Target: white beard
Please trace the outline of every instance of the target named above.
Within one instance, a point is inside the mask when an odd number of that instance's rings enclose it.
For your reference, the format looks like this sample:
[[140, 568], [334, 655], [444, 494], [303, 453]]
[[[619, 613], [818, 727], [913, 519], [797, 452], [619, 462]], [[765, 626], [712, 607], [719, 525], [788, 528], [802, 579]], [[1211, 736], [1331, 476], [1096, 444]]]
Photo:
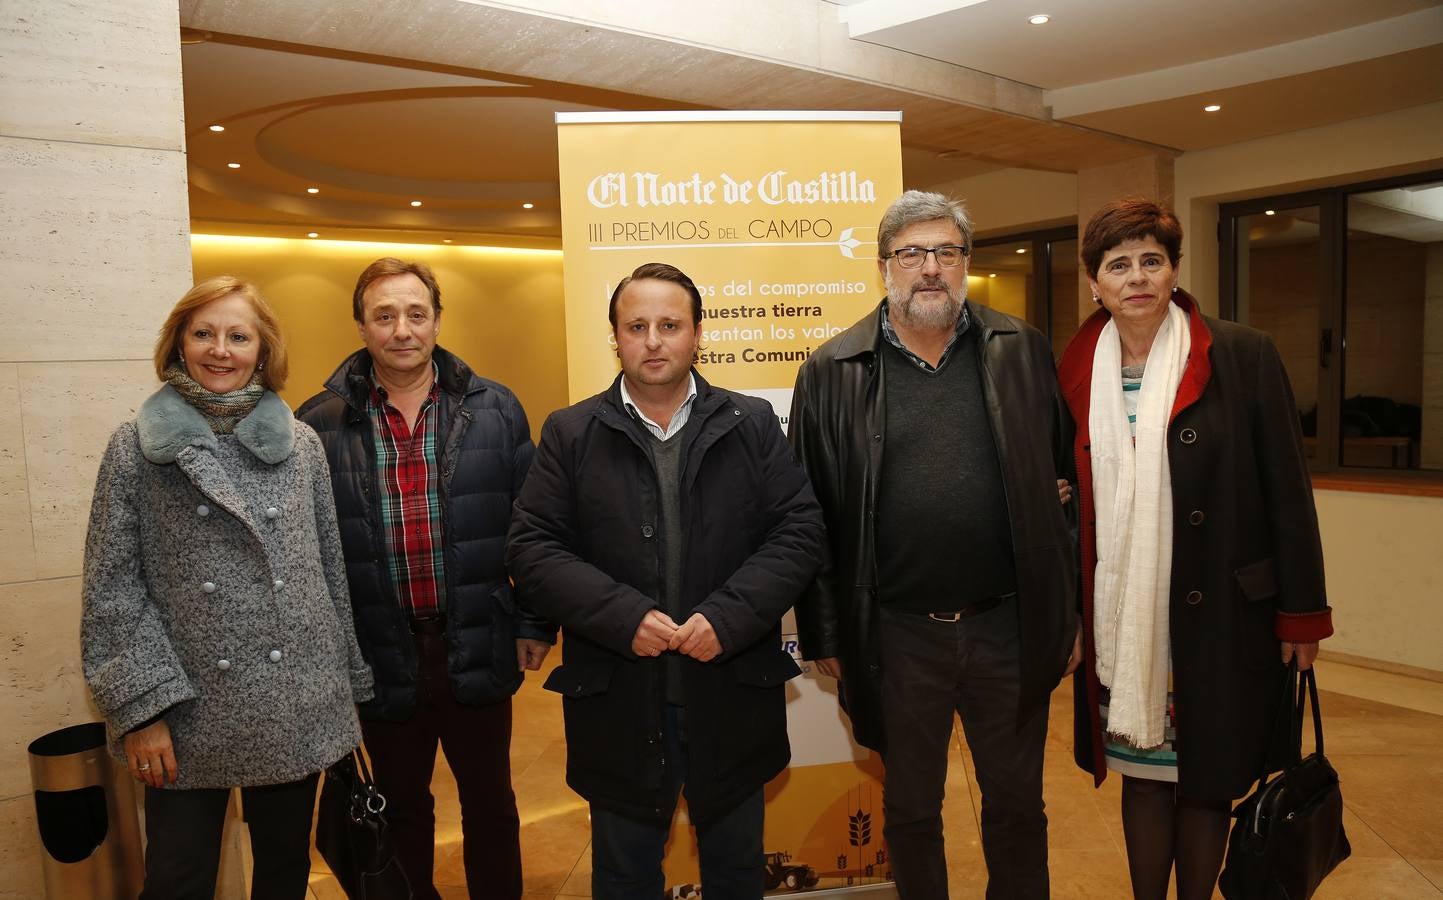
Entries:
[[938, 282], [946, 294], [946, 301], [915, 302], [914, 294], [919, 288], [935, 286], [922, 281], [915, 283], [904, 298], [895, 290], [890, 271], [886, 274], [885, 282], [891, 314], [905, 326], [921, 330], [936, 330], [954, 327], [960, 315], [963, 303], [966, 297], [967, 285], [965, 279], [957, 292], [952, 292], [944, 282]]

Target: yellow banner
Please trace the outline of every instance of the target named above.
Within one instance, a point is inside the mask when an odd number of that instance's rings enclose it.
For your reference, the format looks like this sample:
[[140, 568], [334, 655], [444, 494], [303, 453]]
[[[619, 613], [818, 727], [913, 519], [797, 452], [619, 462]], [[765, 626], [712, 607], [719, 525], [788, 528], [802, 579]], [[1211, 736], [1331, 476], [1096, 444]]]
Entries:
[[[876, 264], [876, 222], [901, 191], [900, 113], [891, 112], [558, 113], [558, 129], [569, 388], [572, 403], [605, 389], [619, 370], [606, 310], [613, 287], [641, 263], [666, 262], [689, 274], [702, 293], [704, 313], [698, 369], [715, 385], [767, 398], [785, 424], [797, 367], [826, 340], [850, 326], [879, 301], [883, 291]], [[783, 625], [785, 646], [808, 671], [786, 686], [793, 766], [767, 787], [766, 884], [769, 891], [790, 892], [878, 884], [891, 874], [882, 840], [880, 761], [853, 743], [837, 703], [835, 682], [810, 670], [798, 653], [790, 614]], [[669, 847], [665, 869], [674, 897], [692, 896], [697, 875], [696, 850], [683, 803]]]
[[766, 396], [785, 415], [797, 366], [823, 342], [854, 322], [882, 296], [875, 264], [876, 221], [901, 190], [899, 113], [619, 113], [615, 114], [557, 114], [570, 396], [573, 402], [600, 391], [619, 371], [605, 309], [613, 286], [641, 263], [656, 261], [675, 265], [695, 280], [703, 295], [704, 315], [699, 370], [716, 385]]

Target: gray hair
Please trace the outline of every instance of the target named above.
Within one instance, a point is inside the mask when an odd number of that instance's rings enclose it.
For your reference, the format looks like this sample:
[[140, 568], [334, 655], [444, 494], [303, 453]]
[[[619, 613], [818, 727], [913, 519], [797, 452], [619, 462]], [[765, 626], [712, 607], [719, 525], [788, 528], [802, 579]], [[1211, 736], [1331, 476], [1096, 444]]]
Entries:
[[959, 200], [951, 200], [939, 193], [910, 190], [904, 193], [886, 210], [878, 225], [878, 243], [879, 257], [891, 252], [891, 242], [901, 230], [916, 223], [943, 220], [951, 222], [961, 234], [963, 247], [970, 256], [973, 230], [965, 205]]

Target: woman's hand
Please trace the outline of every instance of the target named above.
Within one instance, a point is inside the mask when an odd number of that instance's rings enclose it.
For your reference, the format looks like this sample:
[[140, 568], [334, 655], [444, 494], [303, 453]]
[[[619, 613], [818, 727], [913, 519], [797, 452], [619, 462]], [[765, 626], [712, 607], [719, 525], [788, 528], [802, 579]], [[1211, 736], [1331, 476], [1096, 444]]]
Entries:
[[166, 783], [174, 783], [178, 775], [178, 768], [167, 723], [162, 719], [149, 725], [130, 732], [123, 737], [122, 745], [131, 774], [139, 781], [158, 789]]
[[1296, 653], [1299, 671], [1311, 669], [1319, 651], [1319, 642], [1295, 643], [1284, 641], [1281, 644], [1282, 663], [1289, 664]]

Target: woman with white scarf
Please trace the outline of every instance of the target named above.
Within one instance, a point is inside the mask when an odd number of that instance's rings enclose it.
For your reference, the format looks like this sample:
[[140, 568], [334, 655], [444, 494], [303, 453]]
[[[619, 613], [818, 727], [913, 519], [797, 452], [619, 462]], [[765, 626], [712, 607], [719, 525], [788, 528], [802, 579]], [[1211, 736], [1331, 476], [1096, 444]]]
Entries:
[[1284, 665], [1294, 657], [1307, 669], [1332, 627], [1325, 594], [1320, 540], [1295, 403], [1281, 360], [1267, 334], [1202, 315], [1195, 300], [1177, 286], [1182, 230], [1174, 213], [1144, 199], [1108, 203], [1088, 223], [1080, 253], [1099, 310], [1085, 322], [1064, 353], [1058, 377], [1077, 426], [1075, 445], [1081, 524], [1084, 664], [1076, 672], [1076, 759], [1100, 784], [1110, 768], [1123, 776], [1122, 813], [1134, 896], [1140, 900], [1163, 900], [1174, 867], [1178, 900], [1210, 898], [1225, 853], [1231, 802], [1245, 794], [1263, 766]]

